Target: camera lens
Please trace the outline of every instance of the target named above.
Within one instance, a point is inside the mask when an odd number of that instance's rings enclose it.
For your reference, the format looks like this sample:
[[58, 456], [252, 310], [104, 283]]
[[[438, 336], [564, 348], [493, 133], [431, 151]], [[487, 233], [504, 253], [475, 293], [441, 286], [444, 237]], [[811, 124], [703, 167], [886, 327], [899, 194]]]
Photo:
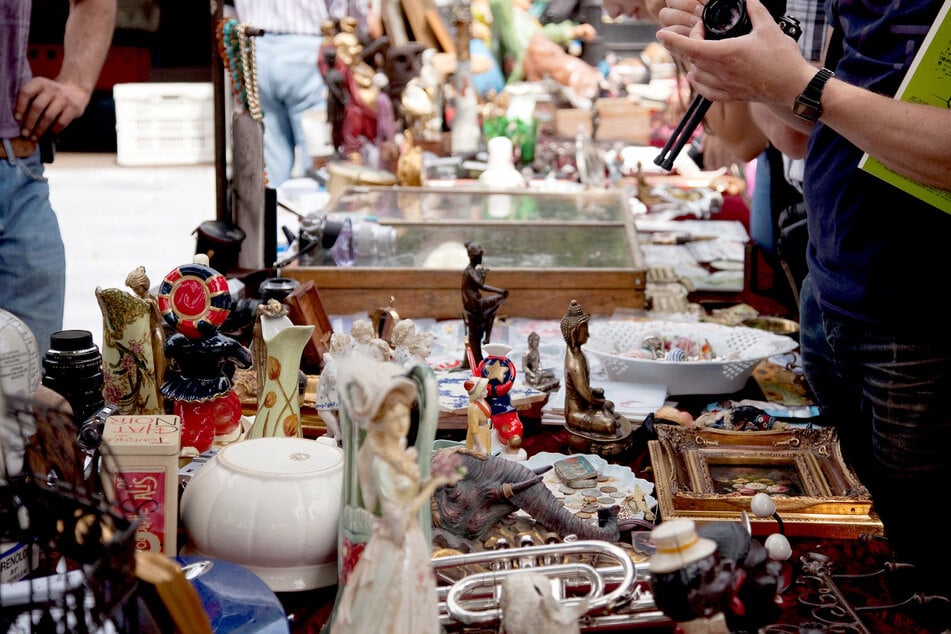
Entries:
[[744, 0], [711, 0], [705, 7], [702, 15], [702, 19], [706, 32], [707, 39], [723, 39], [740, 36], [750, 32], [751, 27]]
[[296, 279], [276, 277], [264, 280], [259, 286], [258, 293], [261, 303], [265, 303], [271, 299], [283, 302], [288, 296], [292, 292], [300, 285]]
[[361, 257], [380, 258], [385, 258], [394, 256], [396, 252], [396, 230], [393, 226], [382, 225], [372, 220], [360, 220], [354, 224], [353, 230], [354, 234], [354, 248], [357, 255]]
[[86, 420], [104, 406], [103, 387], [104, 383], [101, 354], [89, 331], [81, 330], [63, 330], [51, 335], [49, 348], [43, 359], [43, 385], [63, 396], [70, 405], [75, 419], [79, 421]]

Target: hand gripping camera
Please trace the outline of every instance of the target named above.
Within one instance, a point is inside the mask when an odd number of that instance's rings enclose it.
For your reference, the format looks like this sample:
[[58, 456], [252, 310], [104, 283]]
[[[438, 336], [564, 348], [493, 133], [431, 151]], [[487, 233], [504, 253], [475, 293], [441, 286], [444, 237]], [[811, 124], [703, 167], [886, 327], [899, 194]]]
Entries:
[[[707, 39], [718, 40], [742, 36], [750, 32], [752, 27], [746, 7], [746, 0], [710, 0], [703, 10], [702, 19]], [[710, 100], [697, 94], [659, 155], [654, 160], [655, 164], [669, 171], [673, 166], [674, 161], [700, 124], [712, 104]], [[780, 26], [783, 32], [798, 41], [802, 31], [798, 20], [784, 15], [786, 8], [786, 0], [763, 0], [763, 3]]]

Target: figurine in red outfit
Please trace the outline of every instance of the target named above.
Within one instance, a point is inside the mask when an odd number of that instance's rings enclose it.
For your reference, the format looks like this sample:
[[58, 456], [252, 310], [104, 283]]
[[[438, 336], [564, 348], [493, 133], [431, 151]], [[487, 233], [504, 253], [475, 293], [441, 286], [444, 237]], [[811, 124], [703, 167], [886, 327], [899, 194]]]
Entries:
[[519, 461], [527, 459], [527, 454], [521, 446], [524, 433], [524, 429], [517, 410], [511, 403], [510, 391], [515, 381], [517, 373], [515, 363], [503, 354], [493, 354], [492, 346], [487, 346], [489, 353], [477, 366], [475, 374], [488, 380], [486, 400], [490, 403], [492, 425], [502, 449], [501, 456]]
[[252, 361], [251, 352], [237, 341], [217, 331], [230, 312], [231, 297], [225, 277], [208, 266], [207, 257], [199, 255], [194, 263], [177, 267], [164, 278], [157, 297], [159, 307], [166, 322], [177, 331], [165, 343], [165, 355], [168, 366], [160, 392], [174, 403], [174, 411], [182, 420], [182, 456], [197, 455], [212, 448], [213, 443], [234, 440], [240, 434], [241, 403], [233, 388], [231, 378], [226, 370], [229, 363], [240, 369], [250, 368]]

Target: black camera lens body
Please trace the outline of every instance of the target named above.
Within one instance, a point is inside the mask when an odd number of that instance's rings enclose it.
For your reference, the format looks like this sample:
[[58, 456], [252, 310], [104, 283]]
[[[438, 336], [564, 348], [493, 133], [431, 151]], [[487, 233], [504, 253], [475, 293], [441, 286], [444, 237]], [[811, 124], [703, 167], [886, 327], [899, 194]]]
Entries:
[[[747, 10], [745, 0], [711, 0], [704, 8], [702, 19], [706, 32], [706, 39], [718, 40], [742, 36], [750, 32], [752, 27]], [[801, 32], [798, 21], [784, 16], [786, 9], [786, 0], [763, 0], [763, 4], [774, 18], [780, 25], [785, 33], [797, 40]]]
[[[752, 27], [746, 7], [746, 0], [710, 0], [704, 8], [702, 16], [706, 39], [719, 40], [741, 36], [750, 32]], [[654, 159], [654, 163], [670, 171], [678, 154], [689, 141], [697, 127], [702, 124], [704, 117], [712, 104], [711, 101], [697, 94], [659, 155]], [[763, 0], [764, 5], [777, 22], [784, 33], [797, 41], [803, 32], [797, 19], [783, 15], [786, 9], [786, 0]]]
[[100, 351], [93, 341], [92, 334], [84, 330], [62, 330], [51, 335], [49, 348], [43, 358], [43, 385], [63, 396], [70, 405], [75, 419], [79, 421], [84, 421], [101, 409], [104, 405], [103, 387], [104, 381]]
[[716, 40], [741, 36], [751, 31], [751, 25], [744, 0], [711, 0], [704, 8], [702, 19], [706, 32], [706, 38]]

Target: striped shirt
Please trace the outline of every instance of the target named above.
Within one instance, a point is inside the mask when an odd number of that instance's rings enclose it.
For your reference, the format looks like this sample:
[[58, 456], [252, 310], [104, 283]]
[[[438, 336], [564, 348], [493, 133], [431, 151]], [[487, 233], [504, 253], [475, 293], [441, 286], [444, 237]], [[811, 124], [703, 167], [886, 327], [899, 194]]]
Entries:
[[[826, 24], [824, 3], [820, 0], [788, 0], [785, 15], [799, 21], [802, 32], [798, 41], [803, 56], [810, 61], [820, 61], [827, 29]], [[784, 170], [786, 180], [802, 194], [803, 188], [804, 159], [791, 159], [783, 154]]]
[[800, 48], [805, 58], [811, 61], [818, 61], [821, 56], [826, 29], [825, 11], [822, 0], [788, 0], [786, 15], [799, 21], [802, 33], [799, 39]]
[[[237, 17], [241, 22], [260, 28], [271, 34], [321, 35], [321, 24], [329, 19], [338, 19], [351, 14], [351, 0], [233, 0]], [[354, 2], [354, 4], [366, 4], [366, 2]]]

